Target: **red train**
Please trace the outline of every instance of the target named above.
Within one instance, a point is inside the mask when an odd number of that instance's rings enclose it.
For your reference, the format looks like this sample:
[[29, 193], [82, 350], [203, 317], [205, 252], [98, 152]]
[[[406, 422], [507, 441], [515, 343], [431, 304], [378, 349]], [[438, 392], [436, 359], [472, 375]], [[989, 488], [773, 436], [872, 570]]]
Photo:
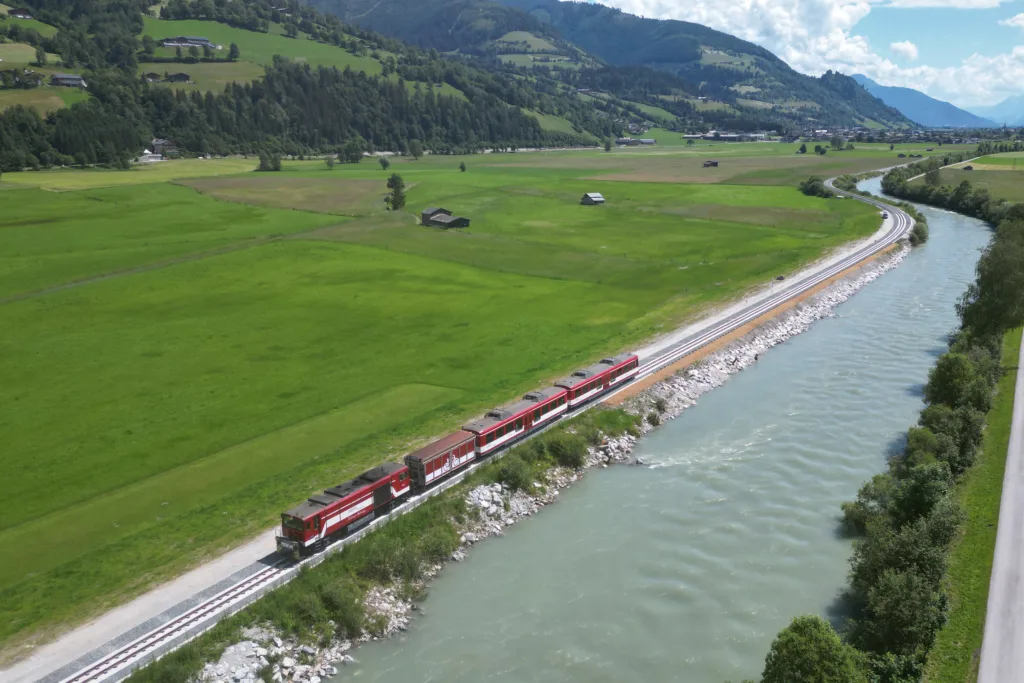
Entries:
[[277, 538], [278, 551], [296, 558], [320, 551], [331, 539], [344, 536], [367, 524], [379, 515], [390, 511], [402, 498], [430, 487], [476, 460], [502, 449], [556, 420], [563, 414], [595, 399], [612, 388], [633, 379], [638, 374], [639, 360], [635, 354], [620, 354], [578, 371], [556, 382], [554, 386], [529, 393], [517, 402], [497, 408], [459, 430], [404, 457], [404, 464], [385, 463], [366, 472], [358, 477], [313, 496], [298, 506], [283, 513], [281, 534]]

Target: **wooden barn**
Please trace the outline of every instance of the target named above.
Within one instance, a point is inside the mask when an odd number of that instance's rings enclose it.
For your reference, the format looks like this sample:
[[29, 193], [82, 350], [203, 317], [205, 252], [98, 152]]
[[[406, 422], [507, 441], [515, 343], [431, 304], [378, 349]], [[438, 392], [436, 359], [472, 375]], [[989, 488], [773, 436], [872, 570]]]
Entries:
[[606, 200], [601, 193], [587, 193], [582, 196], [580, 203], [583, 205], [593, 205], [604, 204]]

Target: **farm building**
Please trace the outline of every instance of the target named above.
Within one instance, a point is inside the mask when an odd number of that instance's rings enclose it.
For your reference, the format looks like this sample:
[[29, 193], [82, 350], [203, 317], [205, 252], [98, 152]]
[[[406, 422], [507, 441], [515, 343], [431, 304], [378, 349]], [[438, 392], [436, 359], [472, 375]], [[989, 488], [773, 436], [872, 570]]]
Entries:
[[703, 167], [707, 168], [710, 167], [718, 167], [720, 163], [716, 160], [707, 160], [703, 162]]
[[158, 82], [161, 80], [161, 76], [157, 73], [153, 72], [148, 72], [144, 74], [143, 73], [143, 77], [147, 82], [152, 83]]
[[191, 80], [189, 74], [181, 72], [169, 74], [163, 80], [163, 82], [174, 83], [191, 83]]
[[88, 86], [85, 81], [80, 75], [74, 74], [64, 74], [58, 73], [51, 76], [50, 84], [54, 86], [85, 88]]
[[32, 19], [33, 17], [30, 10], [23, 8], [12, 8], [8, 10], [8, 16], [15, 18], [22, 19]]
[[604, 204], [606, 200], [600, 193], [587, 193], [582, 196], [580, 204], [585, 205], [591, 205]]
[[444, 228], [455, 228], [468, 227], [471, 221], [467, 218], [458, 216], [453, 216], [447, 209], [436, 207], [430, 207], [421, 211], [421, 224], [425, 226], [432, 226]]
[[204, 47], [217, 48], [210, 40], [204, 37], [188, 36], [176, 36], [178, 37], [164, 38], [159, 43], [164, 47]]
[[166, 139], [155, 138], [151, 140], [150, 146], [151, 144], [152, 153], [162, 155], [165, 157], [177, 156], [178, 152], [178, 147], [174, 142]]
[[640, 141], [639, 141], [641, 145], [652, 145], [656, 144], [656, 140], [652, 139], [640, 139]]
[[626, 138], [620, 138], [616, 139], [616, 145], [625, 146], [636, 146], [640, 144], [640, 139]]

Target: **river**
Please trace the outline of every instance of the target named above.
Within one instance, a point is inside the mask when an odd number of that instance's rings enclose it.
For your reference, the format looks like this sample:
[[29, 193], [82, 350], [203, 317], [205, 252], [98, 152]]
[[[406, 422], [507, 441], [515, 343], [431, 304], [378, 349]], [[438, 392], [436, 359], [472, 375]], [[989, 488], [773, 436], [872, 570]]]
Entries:
[[[838, 534], [839, 503], [854, 497], [861, 483], [881, 470], [921, 408], [921, 389], [955, 322], [954, 303], [972, 278], [974, 263], [990, 235], [982, 222], [922, 206], [932, 228], [930, 241], [836, 310], [837, 315], [764, 354], [758, 363], [700, 400], [698, 405], [644, 438], [635, 451], [650, 467], [618, 467], [595, 471], [534, 518], [471, 550], [465, 562], [450, 564], [431, 586], [420, 616], [402, 637], [367, 644], [355, 652], [359, 664], [345, 666], [337, 680], [416, 683], [680, 681], [706, 683], [759, 677], [770, 641], [796, 614], [813, 613], [836, 619], [836, 596], [845, 579], [851, 543]], [[878, 178], [861, 186], [880, 194]]]

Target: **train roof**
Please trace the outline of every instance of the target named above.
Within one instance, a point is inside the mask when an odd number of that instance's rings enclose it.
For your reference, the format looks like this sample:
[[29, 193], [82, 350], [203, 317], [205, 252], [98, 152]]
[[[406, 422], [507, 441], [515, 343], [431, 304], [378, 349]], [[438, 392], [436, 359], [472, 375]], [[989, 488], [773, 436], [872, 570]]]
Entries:
[[500, 424], [518, 416], [522, 416], [534, 409], [537, 404], [545, 402], [564, 393], [565, 389], [560, 387], [552, 386], [530, 392], [516, 402], [493, 409], [481, 418], [465, 425], [465, 430], [477, 433], [485, 432], [496, 425]]
[[634, 358], [636, 354], [630, 353], [623, 353], [615, 356], [604, 358], [600, 362], [577, 371], [565, 378], [556, 381], [555, 385], [561, 387], [572, 389], [607, 371], [612, 368], [621, 365]]
[[405, 460], [411, 460], [421, 462], [432, 459], [438, 455], [475, 438], [474, 434], [465, 430], [461, 430], [433, 442], [405, 456]]
[[555, 398], [565, 393], [565, 389], [561, 387], [552, 386], [530, 392], [524, 395], [523, 399], [539, 403]]
[[381, 480], [389, 477], [395, 473], [407, 467], [403, 464], [388, 462], [373, 468], [352, 479], [346, 481], [336, 486], [327, 489], [322, 493], [315, 494], [299, 505], [285, 512], [286, 515], [305, 519], [326, 507], [333, 505]]

